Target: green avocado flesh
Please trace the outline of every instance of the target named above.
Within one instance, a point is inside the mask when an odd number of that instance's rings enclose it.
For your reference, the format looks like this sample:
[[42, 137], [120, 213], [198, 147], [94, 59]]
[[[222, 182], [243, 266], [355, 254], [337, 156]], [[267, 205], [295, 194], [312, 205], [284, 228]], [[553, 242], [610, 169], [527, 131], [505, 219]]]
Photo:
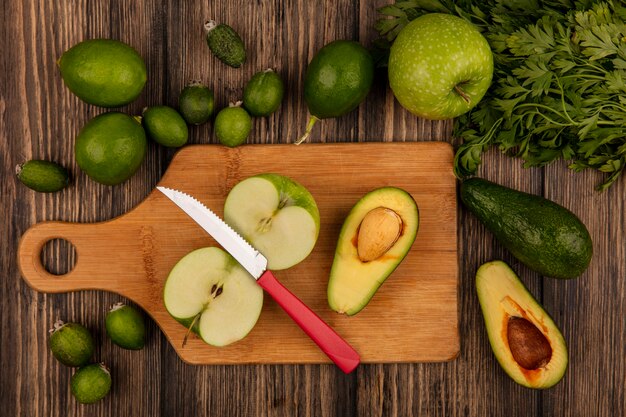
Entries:
[[[351, 210], [344, 223], [339, 236], [327, 290], [329, 306], [336, 312], [353, 316], [365, 307], [381, 285], [396, 268], [408, 253], [415, 239], [419, 224], [418, 208], [411, 195], [402, 189], [391, 187], [384, 187], [372, 191], [364, 196]], [[397, 238], [388, 249], [374, 259], [364, 261], [362, 249], [366, 231], [361, 228], [369, 214], [382, 209], [395, 214], [401, 222]], [[383, 230], [367, 230], [368, 235], [372, 236], [384, 235]]]
[[567, 346], [561, 333], [551, 318], [530, 293], [509, 266], [500, 260], [483, 264], [476, 273], [476, 288], [492, 350], [503, 369], [515, 382], [528, 388], [543, 389], [551, 387], [561, 380], [566, 370], [568, 362]]
[[461, 189], [461, 198], [464, 204], [496, 237], [514, 256], [530, 268], [545, 276], [567, 279], [574, 278], [582, 274], [587, 268], [591, 260], [593, 250], [591, 238], [585, 226], [573, 213], [561, 206], [542, 197], [521, 192], [478, 178], [473, 178], [463, 182]]

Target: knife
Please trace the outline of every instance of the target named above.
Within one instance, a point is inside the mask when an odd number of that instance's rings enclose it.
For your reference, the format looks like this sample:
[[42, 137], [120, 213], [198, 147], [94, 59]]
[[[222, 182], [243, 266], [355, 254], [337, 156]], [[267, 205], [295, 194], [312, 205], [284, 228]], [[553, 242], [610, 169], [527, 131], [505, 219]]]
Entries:
[[239, 262], [258, 283], [341, 370], [347, 373], [352, 372], [360, 362], [359, 354], [326, 323], [299, 299], [279, 282], [267, 268], [267, 259], [213, 212], [198, 200], [183, 192], [157, 185], [158, 190], [166, 196], [189, 216]]

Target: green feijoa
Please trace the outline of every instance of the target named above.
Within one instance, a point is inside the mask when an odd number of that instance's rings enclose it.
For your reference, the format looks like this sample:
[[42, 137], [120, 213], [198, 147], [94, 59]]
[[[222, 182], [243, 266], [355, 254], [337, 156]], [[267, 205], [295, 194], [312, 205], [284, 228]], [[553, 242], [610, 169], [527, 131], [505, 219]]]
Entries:
[[185, 121], [181, 115], [174, 109], [168, 106], [160, 105], [162, 106], [154, 106], [144, 109], [142, 116], [142, 123], [147, 133], [153, 140], [162, 145], [169, 147], [180, 147], [187, 143], [188, 137], [188, 129]]
[[147, 73], [145, 64], [142, 58], [134, 48], [120, 41], [108, 39], [93, 39], [78, 43], [65, 52], [57, 62], [63, 79], [68, 88], [81, 99], [87, 103], [104, 107], [118, 107], [129, 103], [138, 97], [143, 89], [147, 79]]
[[233, 28], [225, 24], [217, 24], [214, 20], [210, 20], [203, 25], [207, 35], [207, 43], [212, 53], [225, 64], [238, 69], [246, 60], [246, 53], [244, 44], [241, 38]]
[[145, 338], [146, 330], [143, 317], [135, 308], [121, 303], [116, 303], [111, 309], [106, 317], [106, 328], [107, 334], [115, 344], [125, 349], [135, 350], [139, 350], [143, 348], [145, 344]]
[[75, 323], [64, 323], [60, 320], [54, 324], [54, 328], [50, 330], [49, 347], [53, 355], [58, 361], [67, 366], [74, 367], [82, 366], [88, 363], [94, 352], [94, 341], [89, 331], [82, 325]]
[[214, 110], [214, 94], [209, 88], [199, 83], [192, 83], [184, 88], [181, 92], [179, 98], [179, 111], [187, 123], [197, 125], [202, 124], [208, 121]]
[[68, 185], [69, 181], [69, 175], [67, 170], [60, 165], [54, 162], [42, 160], [32, 160], [21, 164], [16, 167], [16, 174], [19, 180], [25, 185], [33, 190], [40, 192], [53, 192], [60, 191]]
[[251, 130], [252, 122], [250, 115], [244, 109], [240, 107], [241, 101], [235, 104], [232, 104], [227, 108], [222, 109], [218, 114], [215, 121], [215, 133], [221, 144], [231, 147], [239, 146], [245, 142]]
[[78, 402], [84, 404], [89, 404], [97, 402], [104, 398], [110, 391], [112, 382], [110, 372], [104, 364], [90, 364], [79, 369], [72, 377], [70, 383], [71, 392]]
[[83, 127], [76, 140], [75, 147], [75, 158], [79, 166], [89, 177], [98, 182], [107, 185], [114, 185], [122, 183], [131, 177], [137, 170], [143, 161], [145, 156], [147, 146], [145, 132], [137, 119], [119, 112], [111, 112], [96, 116]]
[[304, 97], [311, 115], [305, 132], [296, 143], [302, 143], [309, 136], [314, 125], [320, 119], [339, 117], [355, 109], [366, 97], [371, 87], [374, 76], [374, 61], [369, 51], [357, 42], [344, 40], [338, 40], [328, 44], [320, 49], [308, 65], [304, 81]]
[[281, 103], [284, 93], [284, 85], [282, 80], [278, 74], [270, 68], [266, 70], [258, 72], [251, 78], [244, 88], [243, 99], [243, 105], [250, 114], [257, 117], [268, 116], [277, 110]]

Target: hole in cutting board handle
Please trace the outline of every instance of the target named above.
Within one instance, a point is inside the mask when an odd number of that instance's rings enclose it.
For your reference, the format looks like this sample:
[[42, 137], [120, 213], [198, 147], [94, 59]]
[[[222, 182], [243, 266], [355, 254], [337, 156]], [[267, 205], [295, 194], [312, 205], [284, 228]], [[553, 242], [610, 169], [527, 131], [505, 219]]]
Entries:
[[54, 276], [61, 277], [67, 274], [73, 270], [77, 261], [77, 256], [76, 247], [68, 240], [60, 238], [52, 238], [44, 243], [41, 250], [40, 255], [41, 264], [46, 271]]

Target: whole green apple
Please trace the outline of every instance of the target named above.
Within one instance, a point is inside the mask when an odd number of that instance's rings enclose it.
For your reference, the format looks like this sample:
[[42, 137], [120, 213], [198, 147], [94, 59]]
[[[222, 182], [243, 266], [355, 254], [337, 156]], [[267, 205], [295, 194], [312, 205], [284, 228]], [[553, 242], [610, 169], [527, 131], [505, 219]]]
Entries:
[[424, 15], [410, 22], [400, 33], [391, 47], [388, 70], [390, 86], [395, 96], [403, 107], [419, 117], [439, 120], [457, 117], [473, 108], [482, 98], [491, 84], [493, 72], [493, 56], [487, 41], [471, 23], [458, 17], [445, 14], [434, 13]]

